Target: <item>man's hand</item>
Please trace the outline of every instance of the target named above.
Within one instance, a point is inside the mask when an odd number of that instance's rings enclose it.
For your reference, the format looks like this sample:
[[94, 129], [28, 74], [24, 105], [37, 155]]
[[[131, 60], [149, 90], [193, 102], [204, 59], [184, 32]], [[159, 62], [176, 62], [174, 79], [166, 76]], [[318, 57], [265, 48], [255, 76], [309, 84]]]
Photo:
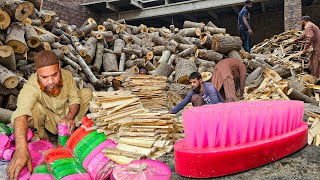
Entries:
[[249, 28], [248, 31], [250, 35], [253, 35], [253, 32], [251, 28]]
[[69, 129], [71, 134], [74, 130], [76, 125], [74, 120], [68, 119], [63, 119], [58, 122], [59, 124], [62, 123], [68, 124], [67, 125]]
[[9, 180], [17, 180], [20, 173], [22, 169], [23, 169], [26, 165], [30, 173], [32, 172], [32, 163], [30, 155], [28, 148], [19, 148], [17, 149], [16, 149], [12, 159], [7, 169], [7, 173], [9, 178]]

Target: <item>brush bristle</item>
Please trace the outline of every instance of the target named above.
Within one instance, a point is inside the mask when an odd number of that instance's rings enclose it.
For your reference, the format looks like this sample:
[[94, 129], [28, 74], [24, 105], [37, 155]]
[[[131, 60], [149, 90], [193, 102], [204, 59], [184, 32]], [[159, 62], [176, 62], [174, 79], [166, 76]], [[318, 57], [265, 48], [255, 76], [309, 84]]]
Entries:
[[275, 137], [292, 131], [298, 128], [303, 124], [304, 103], [300, 101], [252, 101], [249, 102], [222, 103], [213, 105], [207, 105], [199, 107], [193, 107], [183, 112], [185, 139], [188, 144], [194, 147], [225, 147], [243, 144], [250, 143]]

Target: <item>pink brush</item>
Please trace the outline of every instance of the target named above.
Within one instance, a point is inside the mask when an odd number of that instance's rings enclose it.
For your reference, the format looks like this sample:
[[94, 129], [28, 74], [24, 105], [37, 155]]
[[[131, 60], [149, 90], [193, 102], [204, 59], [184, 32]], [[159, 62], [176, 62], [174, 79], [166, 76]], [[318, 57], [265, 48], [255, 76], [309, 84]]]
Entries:
[[18, 179], [19, 180], [29, 180], [31, 175], [27, 168], [25, 166], [20, 173]]
[[[30, 141], [34, 135], [32, 131], [30, 130], [32, 129], [28, 129], [27, 134], [27, 141]], [[15, 141], [14, 132], [12, 135], [11, 133], [10, 139], [11, 141]]]
[[193, 107], [183, 112], [185, 138], [174, 144], [176, 172], [183, 176], [198, 178], [207, 178], [221, 176], [239, 172], [263, 165], [279, 159], [291, 154], [300, 149], [307, 143], [307, 124], [302, 121], [304, 112], [303, 102], [299, 101], [253, 101], [249, 102], [245, 102], [223, 103], [198, 107]]
[[10, 149], [6, 149], [5, 151], [4, 149], [3, 155], [3, 159], [10, 161], [11, 160], [13, 155], [15, 151], [16, 150]]
[[127, 165], [117, 165], [114, 169], [111, 178], [113, 180], [164, 180], [169, 180], [171, 175], [171, 171], [169, 167], [165, 164], [159, 161], [155, 160], [152, 160], [147, 159], [143, 160], [136, 160]]
[[36, 150], [34, 151], [46, 150], [50, 149], [54, 147], [53, 144], [48, 141], [43, 140], [39, 140], [35, 142], [28, 143], [28, 146], [29, 150]]
[[[90, 174], [90, 175], [93, 179], [97, 179], [96, 178], [99, 172], [110, 160], [110, 159], [105, 156], [105, 153], [101, 152], [99, 153], [93, 158], [92, 159], [89, 164], [86, 168], [86, 169]], [[112, 168], [111, 166], [110, 168]], [[108, 175], [110, 175], [109, 173]]]
[[8, 146], [9, 140], [8, 136], [1, 134], [0, 135], [0, 148], [7, 147]]
[[107, 140], [105, 141], [98, 146], [91, 152], [90, 153], [85, 159], [82, 164], [85, 169], [87, 170], [87, 167], [89, 163], [92, 159], [94, 157], [99, 153], [105, 148], [113, 148], [117, 145], [114, 141], [110, 140]]
[[44, 158], [40, 152], [38, 151], [33, 150], [29, 150], [32, 161], [32, 164], [33, 168], [41, 164], [41, 163], [45, 162], [44, 159]]

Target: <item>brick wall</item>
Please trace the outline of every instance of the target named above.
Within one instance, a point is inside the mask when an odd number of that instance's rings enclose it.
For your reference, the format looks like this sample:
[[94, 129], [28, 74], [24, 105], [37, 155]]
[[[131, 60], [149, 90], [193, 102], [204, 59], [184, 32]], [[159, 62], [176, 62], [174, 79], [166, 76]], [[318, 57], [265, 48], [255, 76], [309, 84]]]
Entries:
[[284, 0], [284, 20], [285, 26], [284, 24], [285, 30], [293, 29], [297, 29], [300, 30], [301, 28], [301, 26], [297, 20], [298, 17], [299, 19], [302, 15], [302, 4], [301, 0]]
[[90, 17], [96, 18], [96, 14], [90, 11], [86, 8], [80, 5], [83, 3], [95, 1], [93, 0], [67, 0], [69, 1], [61, 0], [45, 0], [43, 4], [43, 9], [51, 10], [55, 11], [59, 15], [60, 19], [64, 20], [69, 24], [74, 24], [78, 26], [81, 26], [84, 22], [84, 21]]

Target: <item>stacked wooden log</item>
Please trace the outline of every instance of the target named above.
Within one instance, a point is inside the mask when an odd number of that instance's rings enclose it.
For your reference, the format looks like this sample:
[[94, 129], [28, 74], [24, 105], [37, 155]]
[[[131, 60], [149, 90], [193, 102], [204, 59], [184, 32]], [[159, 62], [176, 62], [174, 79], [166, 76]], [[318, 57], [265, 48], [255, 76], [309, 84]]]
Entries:
[[167, 94], [166, 90], [167, 84], [167, 77], [161, 76], [147, 75], [141, 76], [143, 75], [135, 75], [131, 76], [128, 76], [124, 85], [127, 88], [132, 91], [133, 94], [140, 98], [141, 101], [144, 107], [145, 108], [149, 110], [154, 112], [158, 112], [163, 111], [168, 112], [167, 105]]
[[118, 145], [114, 148], [108, 148], [104, 150], [107, 157], [111, 159], [120, 164], [125, 164], [129, 163], [133, 160], [144, 158], [156, 159], [171, 151], [173, 148], [173, 144], [178, 136], [174, 134], [177, 132], [174, 117], [174, 115], [155, 113], [144, 113], [142, 114], [132, 114], [130, 120], [123, 120], [119, 122], [121, 126], [117, 135], [117, 139]]
[[311, 145], [311, 144], [317, 146], [317, 148], [320, 144], [320, 122], [319, 115], [313, 113], [309, 113], [310, 117], [308, 118], [308, 122], [310, 127], [308, 131], [308, 144]]

